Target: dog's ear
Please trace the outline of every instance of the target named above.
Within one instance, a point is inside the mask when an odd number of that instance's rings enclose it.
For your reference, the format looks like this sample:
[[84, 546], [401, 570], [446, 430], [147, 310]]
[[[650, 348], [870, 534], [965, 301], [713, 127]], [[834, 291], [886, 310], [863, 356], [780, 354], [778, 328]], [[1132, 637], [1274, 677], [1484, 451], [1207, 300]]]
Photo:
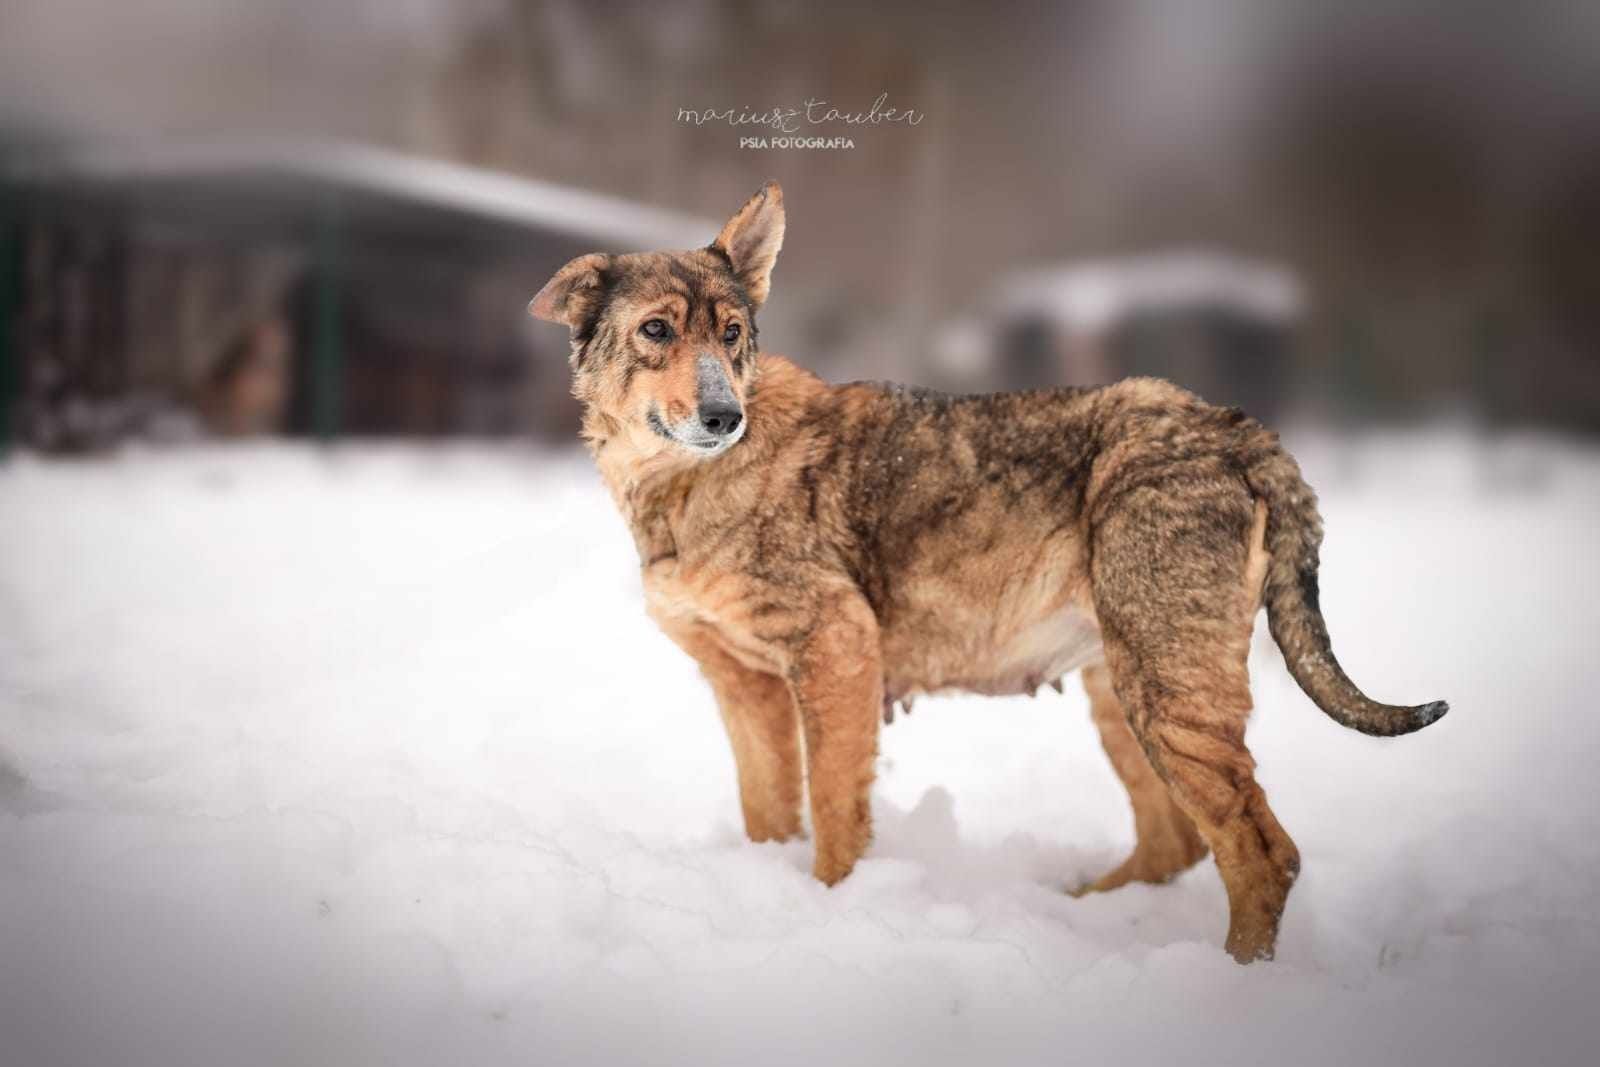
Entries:
[[783, 241], [785, 222], [782, 190], [776, 181], [768, 181], [725, 225], [712, 246], [727, 256], [739, 281], [757, 308], [764, 302], [770, 290], [771, 273]]
[[609, 257], [602, 254], [589, 254], [575, 259], [564, 265], [528, 304], [529, 315], [548, 321], [566, 324], [574, 330], [581, 328], [596, 309], [603, 294], [602, 271], [609, 265]]

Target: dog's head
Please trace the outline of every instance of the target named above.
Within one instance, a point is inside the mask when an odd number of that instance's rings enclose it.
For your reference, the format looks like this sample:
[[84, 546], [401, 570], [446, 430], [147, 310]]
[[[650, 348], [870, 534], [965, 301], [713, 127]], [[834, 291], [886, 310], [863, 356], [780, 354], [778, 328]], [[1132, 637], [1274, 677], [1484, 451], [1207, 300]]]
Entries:
[[776, 182], [767, 182], [725, 226], [709, 247], [686, 252], [583, 256], [565, 265], [539, 292], [528, 306], [531, 315], [571, 327], [574, 391], [605, 438], [622, 433], [645, 455], [673, 450], [685, 456], [712, 457], [739, 442], [747, 427], [744, 406], [755, 368], [756, 336], [755, 313], [765, 300], [786, 224], [781, 191]]

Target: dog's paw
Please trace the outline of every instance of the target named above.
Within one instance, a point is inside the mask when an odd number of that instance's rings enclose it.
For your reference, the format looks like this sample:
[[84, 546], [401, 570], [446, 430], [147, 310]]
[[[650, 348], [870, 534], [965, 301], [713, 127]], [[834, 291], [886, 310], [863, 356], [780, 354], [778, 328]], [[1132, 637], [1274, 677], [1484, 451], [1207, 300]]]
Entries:
[[846, 862], [827, 859], [818, 855], [813, 866], [813, 876], [825, 885], [831, 887], [848, 877], [855, 865], [854, 861]]

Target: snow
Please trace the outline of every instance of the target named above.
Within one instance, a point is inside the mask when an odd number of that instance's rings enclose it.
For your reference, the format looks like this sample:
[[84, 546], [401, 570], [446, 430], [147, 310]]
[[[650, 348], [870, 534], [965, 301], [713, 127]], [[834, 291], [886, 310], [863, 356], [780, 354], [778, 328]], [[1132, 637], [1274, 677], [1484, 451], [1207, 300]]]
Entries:
[[809, 846], [746, 843], [721, 724], [695, 668], [643, 617], [632, 543], [583, 459], [490, 448], [205, 448], [74, 463], [15, 457], [0, 472], [0, 1061], [13, 1065], [665, 1063], [1105, 1062], [1592, 1063], [1600, 974], [1597, 666], [1600, 453], [1536, 438], [1493, 446], [1437, 434], [1353, 442], [1306, 440], [1301, 461], [1322, 491], [1329, 532], [1323, 576], [1325, 613], [1349, 672], [1380, 700], [1451, 699], [1452, 715], [1418, 736], [1383, 742], [1337, 728], [1294, 688], [1261, 627], [1253, 660], [1258, 709], [1250, 733], [1263, 784], [1304, 857], [1275, 963], [1239, 968], [1222, 953], [1226, 897], [1209, 861], [1169, 884], [1074, 900], [1059, 890], [1105, 871], [1131, 844], [1131, 820], [1074, 685], [1036, 700], [929, 699], [883, 732], [874, 847], [849, 880], [829, 891], [809, 878]]

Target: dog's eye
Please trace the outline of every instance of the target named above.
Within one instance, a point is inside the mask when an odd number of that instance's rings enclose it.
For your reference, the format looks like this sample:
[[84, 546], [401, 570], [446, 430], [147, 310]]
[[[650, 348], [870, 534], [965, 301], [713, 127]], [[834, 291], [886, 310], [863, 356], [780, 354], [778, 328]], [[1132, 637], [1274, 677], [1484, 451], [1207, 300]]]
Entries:
[[646, 321], [640, 328], [640, 332], [648, 338], [659, 340], [665, 338], [669, 332], [669, 328], [665, 321], [657, 318]]
[[741, 327], [739, 323], [730, 323], [725, 329], [723, 339], [724, 343], [730, 345], [734, 343], [739, 339], [741, 332]]

